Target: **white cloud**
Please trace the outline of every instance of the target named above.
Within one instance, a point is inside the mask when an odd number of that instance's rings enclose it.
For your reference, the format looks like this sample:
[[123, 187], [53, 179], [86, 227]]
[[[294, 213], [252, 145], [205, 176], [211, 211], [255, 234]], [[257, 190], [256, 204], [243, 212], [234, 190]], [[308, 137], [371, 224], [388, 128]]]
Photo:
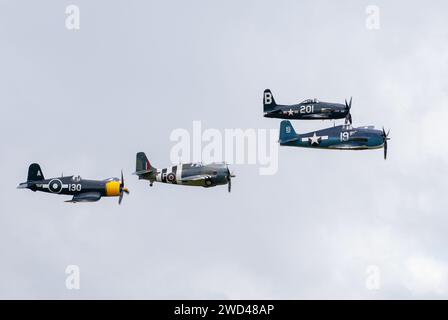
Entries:
[[405, 269], [404, 272], [404, 285], [416, 296], [420, 296], [430, 294], [434, 294], [438, 295], [442, 298], [446, 297], [446, 293], [448, 292], [448, 264], [437, 260], [432, 257], [415, 256], [407, 259], [404, 264]]

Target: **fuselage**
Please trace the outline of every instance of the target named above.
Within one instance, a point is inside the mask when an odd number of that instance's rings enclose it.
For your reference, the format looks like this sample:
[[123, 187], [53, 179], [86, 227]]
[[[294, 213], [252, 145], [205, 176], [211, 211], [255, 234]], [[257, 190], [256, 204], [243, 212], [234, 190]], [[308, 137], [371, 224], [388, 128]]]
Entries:
[[118, 178], [112, 178], [105, 180], [85, 180], [78, 176], [64, 176], [66, 177], [61, 177], [36, 181], [29, 181], [20, 185], [19, 187], [27, 188], [31, 190], [64, 195], [75, 195], [87, 193], [99, 193], [100, 197], [116, 196], [120, 196], [120, 182]]
[[294, 105], [276, 105], [274, 109], [266, 112], [264, 112], [264, 117], [270, 118], [289, 119], [303, 119], [314, 120], [337, 119], [342, 119], [346, 117], [349, 111], [349, 110], [344, 104], [323, 102], [314, 99], [310, 99]]
[[165, 183], [183, 185], [209, 187], [227, 184], [228, 182], [228, 169], [226, 164], [222, 163], [214, 163], [205, 165], [198, 163], [189, 163], [185, 164], [181, 164], [162, 169], [156, 169], [156, 171], [139, 177], [142, 179]]
[[289, 146], [311, 148], [323, 148], [345, 150], [377, 149], [383, 147], [384, 143], [384, 136], [382, 131], [376, 129], [372, 126], [354, 128], [348, 125], [343, 125], [302, 134], [298, 134], [293, 138], [288, 139], [285, 141], [280, 139], [280, 145], [285, 146]]

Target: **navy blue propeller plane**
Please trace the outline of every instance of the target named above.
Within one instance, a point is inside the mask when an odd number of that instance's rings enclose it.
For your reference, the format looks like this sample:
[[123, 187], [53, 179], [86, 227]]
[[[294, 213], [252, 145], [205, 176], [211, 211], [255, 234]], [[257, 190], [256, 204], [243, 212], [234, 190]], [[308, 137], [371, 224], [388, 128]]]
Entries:
[[225, 163], [214, 163], [206, 165], [199, 163], [195, 163], [181, 164], [167, 168], [161, 169], [156, 169], [151, 165], [144, 152], [139, 152], [136, 156], [136, 172], [133, 174], [138, 175], [139, 179], [149, 180], [151, 187], [155, 181], [164, 183], [190, 186], [213, 187], [219, 185], [228, 185], [228, 192], [231, 192], [231, 178], [235, 177], [235, 175], [231, 173], [228, 167]]
[[263, 97], [263, 105], [264, 117], [272, 118], [287, 119], [314, 120], [341, 119], [345, 118], [345, 124], [352, 124], [352, 117], [350, 111], [351, 110], [352, 98], [350, 98], [350, 102], [345, 101], [345, 104], [324, 102], [314, 99], [307, 99], [298, 104], [288, 105], [278, 105], [275, 101], [272, 93], [269, 89], [265, 89]]
[[121, 181], [117, 178], [111, 178], [104, 180], [87, 180], [83, 179], [79, 176], [65, 176], [49, 179], [45, 179], [39, 164], [34, 163], [29, 166], [27, 181], [19, 184], [18, 188], [23, 189], [25, 188], [34, 191], [38, 191], [56, 194], [69, 195], [73, 196], [72, 200], [65, 201], [73, 203], [82, 202], [95, 202], [99, 200], [103, 197], [119, 197], [118, 203], [121, 204], [124, 193], [129, 194], [129, 190], [124, 185], [123, 171], [121, 174]]
[[280, 133], [279, 142], [281, 146], [287, 146], [311, 148], [319, 148], [345, 150], [354, 150], [375, 149], [384, 148], [384, 159], [387, 159], [387, 141], [390, 140], [388, 130], [387, 134], [384, 129], [380, 130], [374, 129], [374, 126], [369, 126], [353, 128], [351, 125], [341, 125], [328, 128], [303, 134], [297, 134], [291, 124], [289, 120], [282, 120], [280, 127]]

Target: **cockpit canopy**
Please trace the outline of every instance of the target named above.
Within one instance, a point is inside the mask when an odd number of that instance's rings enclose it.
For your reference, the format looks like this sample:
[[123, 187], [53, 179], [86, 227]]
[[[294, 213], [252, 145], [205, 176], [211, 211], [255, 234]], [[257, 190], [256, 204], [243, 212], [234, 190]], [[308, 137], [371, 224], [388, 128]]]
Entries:
[[77, 175], [79, 176], [73, 176], [72, 179], [74, 182], [78, 182], [81, 181], [82, 177], [81, 179], [81, 176]]
[[319, 100], [315, 98], [311, 99], [307, 99], [301, 102], [301, 104], [308, 104], [315, 103], [319, 103]]
[[193, 163], [192, 162], [191, 167], [203, 167], [204, 166], [202, 162], [195, 162], [197, 163]]

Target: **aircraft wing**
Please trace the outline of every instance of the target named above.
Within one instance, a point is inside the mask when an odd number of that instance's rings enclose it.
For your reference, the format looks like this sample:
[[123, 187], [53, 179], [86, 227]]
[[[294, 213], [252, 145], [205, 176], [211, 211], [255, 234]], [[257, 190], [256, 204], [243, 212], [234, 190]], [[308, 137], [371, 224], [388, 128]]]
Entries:
[[323, 118], [325, 118], [328, 116], [324, 114], [323, 113], [328, 112], [330, 111], [322, 111], [324, 112], [319, 114], [312, 114], [307, 117], [317, 119]]
[[82, 193], [72, 196], [74, 197], [70, 200], [64, 202], [67, 202], [73, 203], [82, 202], [95, 202], [101, 199], [101, 194], [98, 192], [84, 192], [86, 193]]
[[366, 143], [368, 142], [368, 138], [364, 137], [352, 137], [354, 138], [350, 138], [349, 141], [360, 142]]
[[191, 176], [183, 178], [181, 181], [182, 183], [185, 182], [189, 182], [205, 180], [211, 178], [211, 176], [209, 175], [194, 175], [196, 176]]

